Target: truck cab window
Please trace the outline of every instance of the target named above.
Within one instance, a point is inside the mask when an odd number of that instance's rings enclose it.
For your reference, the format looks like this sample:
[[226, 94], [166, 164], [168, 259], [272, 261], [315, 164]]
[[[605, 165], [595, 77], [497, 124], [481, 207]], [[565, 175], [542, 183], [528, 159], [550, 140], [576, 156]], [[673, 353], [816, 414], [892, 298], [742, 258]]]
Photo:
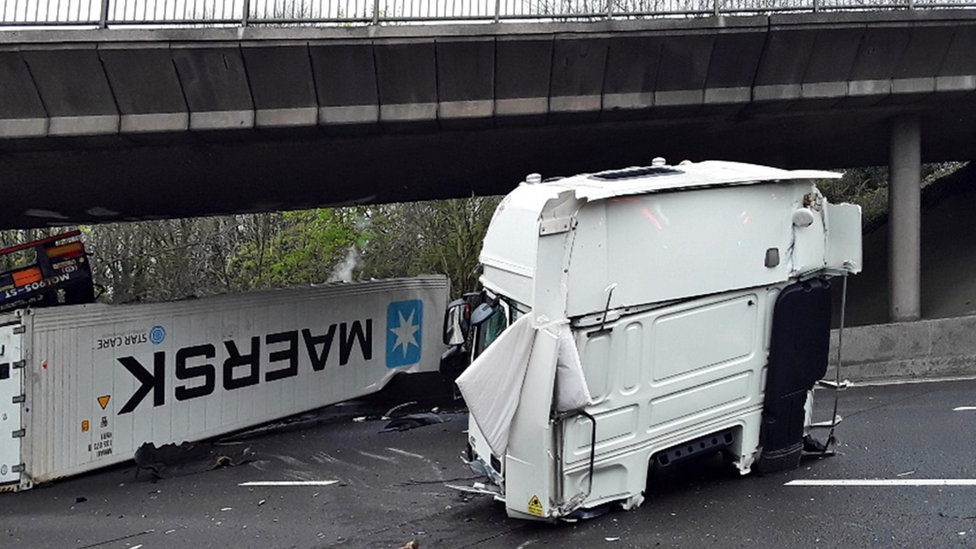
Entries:
[[475, 356], [479, 356], [489, 345], [495, 341], [508, 326], [511, 309], [509, 305], [503, 300], [499, 300], [498, 304], [490, 318], [478, 327], [475, 352]]

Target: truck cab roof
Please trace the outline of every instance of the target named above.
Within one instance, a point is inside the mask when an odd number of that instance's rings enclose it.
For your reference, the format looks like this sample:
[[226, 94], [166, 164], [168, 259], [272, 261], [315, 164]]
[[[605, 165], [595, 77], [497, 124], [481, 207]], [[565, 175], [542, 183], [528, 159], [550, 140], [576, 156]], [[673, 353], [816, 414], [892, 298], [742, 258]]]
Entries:
[[[562, 313], [569, 317], [593, 313], [608, 306], [604, 288], [619, 283], [609, 307], [630, 306], [785, 280], [799, 265], [792, 260], [792, 215], [814, 188], [811, 181], [840, 178], [840, 174], [823, 171], [792, 171], [750, 164], [720, 161], [668, 165], [661, 159], [655, 159], [651, 166], [619, 169], [546, 181], [533, 173], [501, 202], [490, 225], [479, 260], [484, 267], [483, 285], [532, 308], [538, 307], [539, 275], [553, 267], [563, 273], [546, 284], [566, 287], [567, 299]], [[551, 251], [542, 247], [542, 238], [572, 232], [572, 236]], [[774, 249], [784, 260], [771, 268], [763, 264], [766, 252]], [[560, 250], [571, 248], [567, 255]]]
[[[747, 185], [775, 181], [825, 179], [838, 179], [842, 175], [835, 172], [811, 170], [786, 170], [753, 164], [723, 161], [706, 161], [695, 163], [686, 161], [674, 166], [665, 165], [664, 159], [656, 158], [651, 166], [626, 168], [579, 175], [547, 181], [542, 184], [553, 190], [575, 190], [577, 198], [589, 201], [621, 196], [695, 189], [722, 186]], [[531, 175], [524, 184], [530, 184]]]

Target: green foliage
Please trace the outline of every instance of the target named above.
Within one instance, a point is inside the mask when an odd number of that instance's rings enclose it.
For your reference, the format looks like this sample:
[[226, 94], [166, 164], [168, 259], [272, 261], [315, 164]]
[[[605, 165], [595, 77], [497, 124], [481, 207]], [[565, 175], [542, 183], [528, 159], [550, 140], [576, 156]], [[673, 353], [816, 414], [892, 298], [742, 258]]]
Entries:
[[258, 238], [243, 245], [232, 259], [232, 269], [238, 272], [239, 288], [243, 290], [327, 282], [335, 279], [334, 274], [335, 268], [367, 241], [368, 235], [363, 229], [366, 217], [366, 209], [359, 207], [336, 209], [331, 208], [281, 213], [278, 219], [270, 220], [255, 233]]
[[[887, 221], [888, 207], [888, 167], [865, 167], [846, 170], [842, 179], [818, 181], [817, 186], [831, 203], [841, 203], [846, 202], [860, 205], [862, 209], [862, 224], [865, 231], [870, 231]], [[924, 188], [931, 183], [956, 171], [966, 164], [954, 162], [927, 164], [922, 166], [922, 187]]]
[[[110, 302], [165, 301], [221, 293], [323, 283], [341, 280], [400, 277], [441, 273], [450, 276], [455, 293], [473, 290], [477, 285], [477, 260], [484, 234], [498, 200], [494, 198], [465, 199], [363, 207], [330, 208], [288, 212], [81, 226], [82, 236], [91, 257], [95, 283], [102, 287], [101, 300]], [[0, 232], [0, 247], [10, 246], [69, 230], [65, 228]], [[14, 258], [0, 258], [0, 270], [35, 261], [22, 254]]]
[[371, 238], [364, 248], [358, 274], [359, 278], [384, 278], [439, 273], [447, 275], [451, 281], [454, 296], [476, 289], [480, 274], [478, 260], [484, 235], [501, 197], [474, 197], [473, 198], [385, 205], [375, 208], [370, 217]]

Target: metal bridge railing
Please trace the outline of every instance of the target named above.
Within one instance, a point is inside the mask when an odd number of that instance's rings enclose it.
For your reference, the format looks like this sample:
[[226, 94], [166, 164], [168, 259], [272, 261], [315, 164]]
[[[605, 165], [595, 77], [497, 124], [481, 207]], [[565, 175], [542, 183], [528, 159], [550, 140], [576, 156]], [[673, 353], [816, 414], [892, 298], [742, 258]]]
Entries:
[[163, 26], [167, 27], [280, 26], [374, 25], [400, 23], [532, 21], [578, 21], [613, 18], [703, 17], [725, 15], [797, 12], [976, 8], [976, 0], [0, 0], [0, 29], [49, 26], [68, 27], [96, 27]]

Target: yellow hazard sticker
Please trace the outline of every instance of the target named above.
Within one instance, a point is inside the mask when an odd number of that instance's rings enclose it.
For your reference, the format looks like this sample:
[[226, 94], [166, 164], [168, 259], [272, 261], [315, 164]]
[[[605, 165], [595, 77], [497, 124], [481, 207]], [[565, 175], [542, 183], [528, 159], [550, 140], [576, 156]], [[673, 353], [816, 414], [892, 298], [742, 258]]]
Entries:
[[88, 432], [90, 429], [90, 425], [89, 420], [83, 420], [81, 424], [81, 428], [82, 432]]
[[537, 496], [534, 494], [528, 503], [528, 513], [540, 517], [544, 517], [543, 507], [541, 502]]
[[111, 396], [109, 395], [103, 395], [105, 396], [101, 396], [97, 397], [97, 401], [99, 404], [102, 410], [105, 410], [110, 400]]

